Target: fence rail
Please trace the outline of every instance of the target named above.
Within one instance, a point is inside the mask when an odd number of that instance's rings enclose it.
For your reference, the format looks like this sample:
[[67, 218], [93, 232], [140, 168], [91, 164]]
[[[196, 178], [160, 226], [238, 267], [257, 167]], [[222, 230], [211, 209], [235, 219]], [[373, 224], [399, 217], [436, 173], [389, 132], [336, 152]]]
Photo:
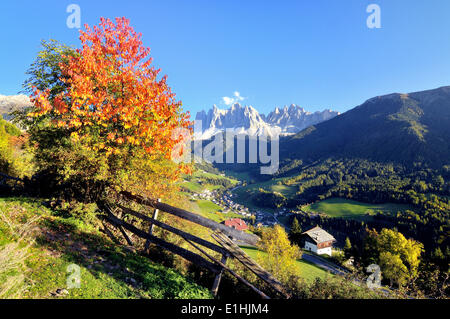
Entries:
[[[122, 220], [116, 217], [107, 206], [103, 206], [107, 209], [107, 215], [106, 220], [116, 227], [122, 227], [139, 237], [148, 240], [153, 243], [182, 257], [215, 273], [219, 273], [222, 269], [220, 267], [198, 255], [188, 250], [171, 243], [165, 241], [157, 237], [139, 229], [133, 225]], [[126, 241], [130, 244], [129, 240]]]
[[6, 185], [7, 180], [14, 181], [14, 187], [16, 187], [18, 182], [22, 182], [23, 184], [23, 180], [19, 178], [14, 177], [1, 173], [0, 174], [0, 185]]
[[116, 205], [125, 213], [132, 215], [150, 223], [157, 226], [169, 231], [182, 237], [197, 243], [210, 249], [222, 254], [228, 254], [228, 251], [222, 247], [215, 244], [193, 235], [178, 229], [166, 224], [147, 216], [140, 213], [134, 211], [119, 204]]
[[219, 231], [215, 231], [211, 236], [231, 253], [232, 257], [236, 258], [240, 262], [249, 269], [256, 275], [263, 280], [268, 284], [275, 290], [280, 294], [287, 298], [291, 297], [286, 291], [280, 282], [258, 264], [252, 259], [238, 246], [225, 235]]
[[[258, 277], [268, 284], [277, 294], [287, 298], [289, 297], [282, 285], [269, 273], [256, 263], [235, 244], [232, 239], [252, 245], [256, 244], [260, 239], [256, 235], [242, 232], [218, 223], [193, 213], [161, 202], [159, 200], [146, 198], [126, 192], [121, 192], [120, 195], [125, 199], [156, 210], [152, 218], [116, 202], [115, 206], [124, 214], [130, 215], [147, 222], [151, 225], [148, 233], [116, 216], [110, 206], [104, 202], [98, 204], [106, 213], [106, 220], [119, 229], [129, 244], [134, 245], [124, 230], [126, 230], [147, 241], [144, 249], [148, 248], [147, 243], [153, 243], [194, 263], [211, 271], [216, 274], [212, 289], [213, 294], [217, 295], [218, 290], [222, 275], [224, 271], [228, 272], [242, 283], [257, 293], [260, 297], [265, 299], [270, 298], [266, 294], [228, 267], [226, 263], [230, 258], [238, 260]], [[157, 211], [165, 212], [205, 227], [212, 231], [211, 238], [215, 240], [216, 244], [181, 230], [157, 220]], [[193, 252], [184, 248], [168, 242], [153, 235], [154, 225], [179, 236], [192, 246], [199, 254]], [[206, 248], [223, 256], [218, 260], [204, 249]]]
[[253, 234], [245, 233], [243, 232], [216, 222], [201, 216], [185, 210], [160, 202], [155, 199], [150, 199], [146, 198], [126, 192], [121, 192], [121, 195], [128, 199], [136, 202], [140, 204], [154, 208], [190, 221], [199, 225], [209, 228], [213, 230], [219, 230], [232, 238], [248, 244], [253, 245], [257, 244], [260, 239], [259, 237]]

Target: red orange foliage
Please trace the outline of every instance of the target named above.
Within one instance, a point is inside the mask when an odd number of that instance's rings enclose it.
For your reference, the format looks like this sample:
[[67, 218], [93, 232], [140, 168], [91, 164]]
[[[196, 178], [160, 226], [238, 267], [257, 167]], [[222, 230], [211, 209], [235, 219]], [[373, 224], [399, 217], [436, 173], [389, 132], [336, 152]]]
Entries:
[[121, 154], [137, 148], [150, 156], [170, 158], [172, 149], [183, 139], [182, 135], [174, 138], [173, 133], [178, 128], [189, 129], [189, 113], [182, 113], [181, 102], [177, 101], [166, 82], [167, 76], [159, 76], [160, 70], [151, 66], [152, 60], [149, 56], [150, 49], [143, 46], [141, 35], [135, 32], [126, 18], [116, 18], [115, 23], [108, 19], [102, 18], [100, 24], [91, 28], [85, 24], [85, 31], [80, 31], [80, 38], [82, 45], [75, 56], [66, 56], [68, 62], [60, 64], [62, 75], [61, 80], [67, 84], [68, 88], [54, 98], [50, 98], [49, 91], [40, 91], [34, 87], [32, 98], [37, 109], [31, 116], [48, 116], [51, 120], [51, 125], [71, 130], [73, 142], [84, 141], [94, 150], [100, 152], [105, 156]]

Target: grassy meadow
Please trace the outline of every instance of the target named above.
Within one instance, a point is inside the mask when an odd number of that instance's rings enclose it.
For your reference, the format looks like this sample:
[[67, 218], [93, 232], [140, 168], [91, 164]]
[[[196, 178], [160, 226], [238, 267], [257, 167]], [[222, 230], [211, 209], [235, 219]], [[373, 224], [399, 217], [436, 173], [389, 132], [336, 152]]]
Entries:
[[371, 218], [370, 215], [377, 211], [381, 211], [389, 213], [394, 213], [398, 211], [403, 211], [411, 208], [407, 205], [390, 203], [380, 204], [369, 204], [347, 199], [337, 198], [331, 198], [312, 204], [303, 206], [302, 210], [312, 213], [323, 213], [331, 217], [360, 220], [367, 220]]
[[[296, 266], [298, 271], [298, 275], [305, 279], [305, 281], [309, 283], [313, 282], [317, 278], [323, 278], [330, 277], [334, 276], [334, 275], [315, 265], [305, 261], [301, 259], [296, 261]], [[241, 246], [241, 249], [253, 259], [257, 262], [260, 255], [264, 259], [265, 252], [261, 251], [254, 247], [245, 246]]]
[[[87, 222], [74, 217], [61, 217], [59, 212], [47, 208], [42, 205], [42, 200], [26, 198], [0, 198], [0, 298], [81, 298], [110, 298], [114, 299], [139, 298], [162, 299], [195, 298], [213, 298], [208, 289], [198, 285], [174, 269], [163, 266], [117, 245], [105, 235], [92, 222]], [[80, 288], [67, 289], [67, 280], [74, 270], [67, 267], [76, 264], [80, 271]]]

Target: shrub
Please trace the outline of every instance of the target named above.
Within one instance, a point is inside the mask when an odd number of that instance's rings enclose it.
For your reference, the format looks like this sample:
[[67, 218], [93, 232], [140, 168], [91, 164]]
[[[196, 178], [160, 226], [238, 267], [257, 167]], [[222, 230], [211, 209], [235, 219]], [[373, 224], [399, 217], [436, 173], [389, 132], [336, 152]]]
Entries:
[[300, 250], [297, 245], [292, 245], [284, 228], [279, 225], [276, 225], [272, 228], [266, 228], [262, 233], [261, 241], [259, 243], [260, 249], [268, 253], [265, 258], [259, 258], [259, 261], [262, 265], [266, 269], [282, 282], [287, 282], [290, 277], [297, 272], [295, 265], [296, 260], [302, 256]]
[[31, 156], [27, 149], [24, 148], [26, 140], [26, 136], [22, 134], [20, 130], [14, 125], [0, 118], [0, 172], [13, 176], [21, 178], [25, 176], [31, 176], [33, 171], [33, 167], [31, 163]]

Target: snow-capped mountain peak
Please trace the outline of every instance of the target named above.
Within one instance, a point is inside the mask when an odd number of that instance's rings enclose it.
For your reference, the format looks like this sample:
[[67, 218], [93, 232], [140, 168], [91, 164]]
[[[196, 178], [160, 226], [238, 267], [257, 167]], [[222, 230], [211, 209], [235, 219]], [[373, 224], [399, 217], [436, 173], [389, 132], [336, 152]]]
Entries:
[[28, 96], [22, 94], [18, 95], [12, 95], [8, 96], [0, 94], [0, 116], [3, 116], [3, 118], [9, 119], [9, 117], [8, 113], [12, 112], [13, 111], [22, 109], [25, 107], [31, 106], [32, 104]]
[[277, 135], [286, 135], [296, 133], [307, 127], [329, 119], [339, 114], [338, 112], [328, 110], [312, 113], [305, 111], [305, 109], [295, 104], [281, 108], [277, 107], [266, 116], [259, 113], [253, 106], [243, 106], [239, 103], [235, 103], [228, 109], [219, 109], [215, 104], [208, 112], [202, 111], [198, 112], [195, 119], [201, 126], [201, 132], [196, 130], [195, 134], [196, 138], [207, 139], [221, 131], [230, 130], [239, 133], [245, 133], [249, 135], [254, 135], [265, 134], [270, 136]]

